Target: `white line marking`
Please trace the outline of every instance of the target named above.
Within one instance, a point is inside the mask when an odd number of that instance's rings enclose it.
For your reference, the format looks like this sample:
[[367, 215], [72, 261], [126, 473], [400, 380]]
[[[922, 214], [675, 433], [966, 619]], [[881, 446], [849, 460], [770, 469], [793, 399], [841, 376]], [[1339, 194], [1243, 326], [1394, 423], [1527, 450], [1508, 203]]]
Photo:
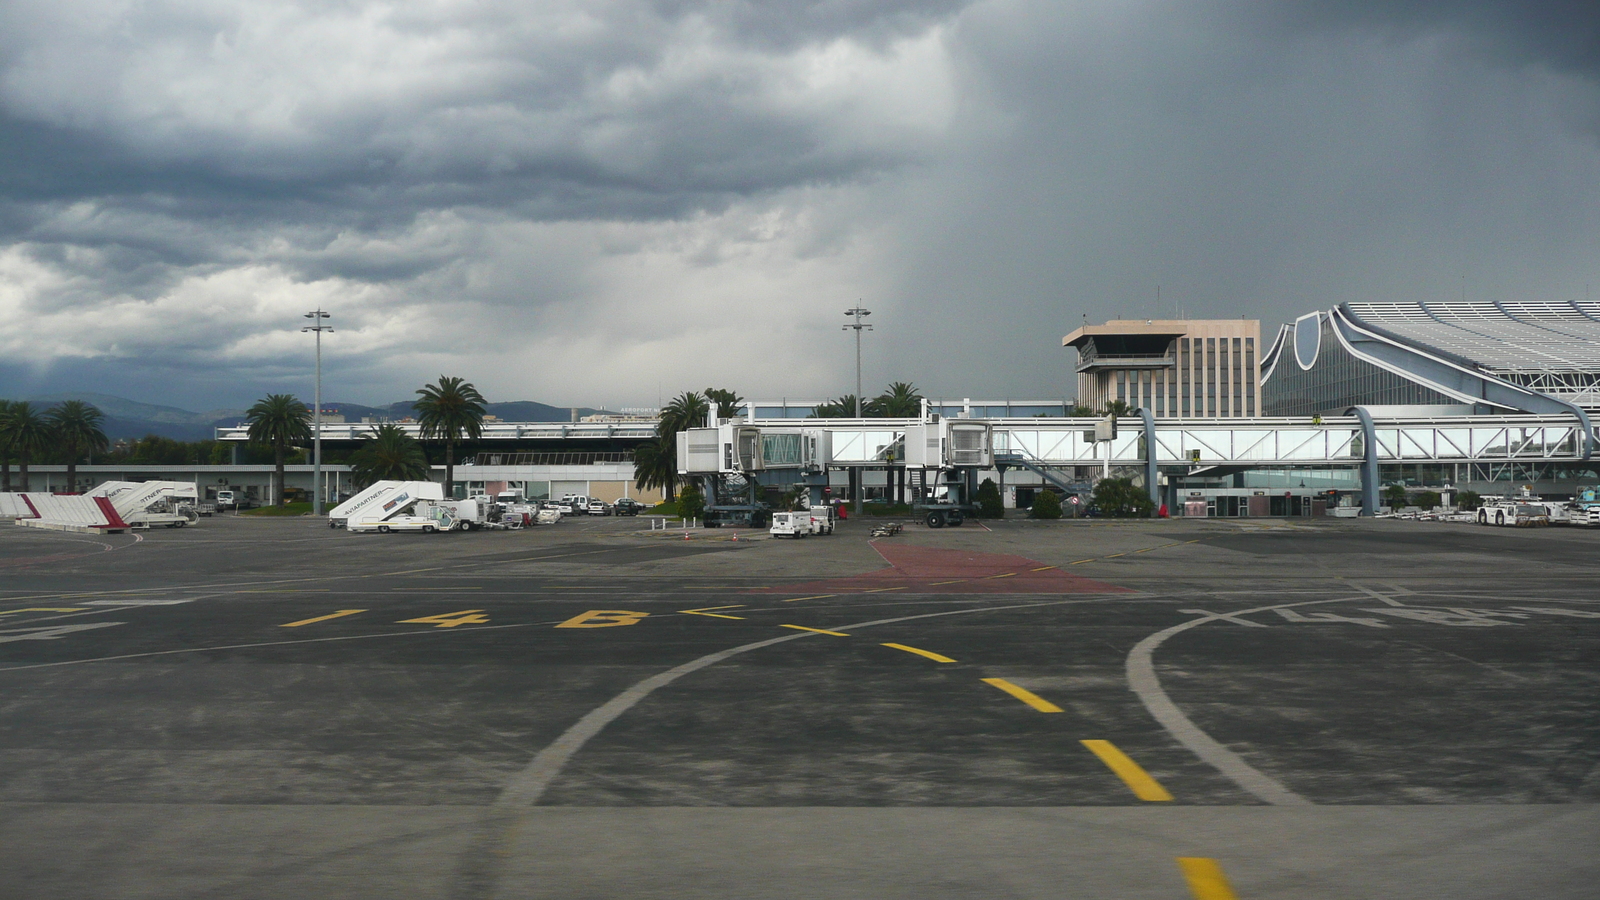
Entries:
[[[1270, 805], [1296, 806], [1311, 805], [1310, 801], [1250, 765], [1241, 757], [1202, 731], [1174, 704], [1162, 688], [1153, 665], [1153, 652], [1165, 641], [1181, 632], [1217, 620], [1221, 617], [1209, 615], [1181, 623], [1146, 637], [1130, 651], [1126, 664], [1126, 674], [1130, 687], [1153, 717], [1180, 743], [1249, 793]], [[1281, 604], [1237, 611], [1228, 615], [1234, 617], [1284, 608], [1350, 601], [1352, 597], [1333, 600], [1309, 601], [1288, 604]]]
[[[568, 761], [591, 739], [624, 713], [655, 691], [682, 677], [740, 654], [788, 641], [814, 637], [814, 632], [804, 632], [743, 645], [710, 654], [645, 679], [588, 713], [534, 757], [528, 766], [509, 780], [491, 807], [501, 809], [531, 807], [537, 803]], [[1070, 600], [957, 610], [885, 619], [839, 626], [835, 629], [856, 629], [925, 618], [1087, 602], [1076, 599]]]
[[30, 640], [55, 640], [67, 634], [126, 624], [121, 622], [99, 622], [38, 627], [7, 629], [0, 631], [0, 643]]

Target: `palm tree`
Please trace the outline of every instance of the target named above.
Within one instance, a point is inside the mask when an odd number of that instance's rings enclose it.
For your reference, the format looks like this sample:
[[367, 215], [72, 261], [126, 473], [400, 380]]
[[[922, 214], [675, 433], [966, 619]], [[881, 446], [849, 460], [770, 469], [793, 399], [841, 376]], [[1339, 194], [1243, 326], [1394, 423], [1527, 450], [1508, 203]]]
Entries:
[[310, 441], [312, 437], [309, 424], [311, 412], [307, 406], [289, 394], [271, 394], [259, 401], [246, 411], [246, 418], [249, 423], [248, 436], [250, 441], [271, 446], [274, 452], [277, 507], [285, 506], [285, 456], [291, 443]]
[[692, 428], [703, 427], [710, 410], [709, 402], [705, 396], [691, 392], [686, 392], [671, 400], [661, 411], [658, 426], [658, 435], [665, 437], [674, 437], [679, 432]]
[[877, 417], [902, 418], [920, 417], [922, 396], [913, 383], [895, 382], [889, 386], [888, 390], [873, 400], [870, 406], [871, 411], [865, 414]]
[[634, 448], [635, 484], [641, 491], [661, 487], [668, 502], [674, 500], [677, 477], [675, 455], [675, 438], [658, 437], [649, 442], [640, 444]]
[[1111, 400], [1105, 405], [1102, 415], [1113, 415], [1119, 417], [1124, 417], [1132, 415], [1135, 411], [1125, 400]]
[[363, 488], [379, 480], [415, 481], [425, 479], [428, 471], [428, 462], [419, 442], [412, 438], [397, 424], [381, 424], [372, 439], [366, 442], [348, 458], [357, 487]]
[[[856, 408], [856, 396], [852, 394], [846, 394], [837, 399], [820, 404], [812, 409], [812, 416], [816, 418], [854, 418]], [[863, 414], [866, 414], [866, 404], [863, 404]]]
[[22, 493], [30, 490], [29, 464], [33, 455], [48, 448], [51, 437], [50, 425], [43, 416], [27, 401], [12, 401], [0, 424], [0, 431], [4, 436], [0, 442], [17, 454]]
[[708, 388], [703, 393], [710, 403], [715, 403], [718, 417], [724, 419], [730, 418], [739, 414], [739, 409], [745, 399], [732, 390]]
[[68, 400], [49, 411], [46, 416], [57, 444], [67, 457], [67, 483], [69, 492], [77, 492], [76, 469], [79, 459], [86, 454], [104, 453], [108, 450], [109, 442], [103, 428], [104, 415], [98, 408], [81, 400]]
[[447, 497], [453, 496], [453, 469], [455, 444], [464, 437], [474, 439], [481, 437], [486, 400], [473, 385], [460, 378], [441, 375], [437, 385], [427, 385], [415, 392], [422, 397], [413, 404], [419, 415], [423, 438], [444, 440], [446, 449], [446, 477], [443, 491]]
[[676, 436], [683, 431], [704, 426], [710, 413], [710, 402], [705, 395], [685, 391], [662, 408], [657, 427], [657, 439], [651, 444], [641, 445], [635, 449], [636, 479], [640, 487], [662, 487], [669, 500], [674, 498], [677, 479]]

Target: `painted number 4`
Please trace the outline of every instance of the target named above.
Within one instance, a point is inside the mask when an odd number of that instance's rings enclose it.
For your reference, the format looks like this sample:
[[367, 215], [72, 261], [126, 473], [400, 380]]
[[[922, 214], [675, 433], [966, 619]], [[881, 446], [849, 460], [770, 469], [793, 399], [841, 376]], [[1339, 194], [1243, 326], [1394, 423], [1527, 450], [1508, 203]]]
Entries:
[[400, 624], [430, 624], [440, 628], [451, 628], [466, 624], [480, 624], [489, 622], [489, 618], [481, 614], [483, 610], [469, 610], [452, 613], [421, 617], [405, 620], [400, 620]]

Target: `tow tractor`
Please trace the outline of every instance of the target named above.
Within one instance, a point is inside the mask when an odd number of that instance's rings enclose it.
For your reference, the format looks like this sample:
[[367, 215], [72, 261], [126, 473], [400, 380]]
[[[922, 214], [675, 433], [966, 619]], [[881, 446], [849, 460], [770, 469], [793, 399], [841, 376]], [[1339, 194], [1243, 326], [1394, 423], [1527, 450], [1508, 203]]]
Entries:
[[1577, 489], [1574, 499], [1571, 505], [1572, 511], [1571, 520], [1573, 524], [1584, 525], [1592, 527], [1600, 527], [1600, 490], [1593, 486], [1580, 485]]

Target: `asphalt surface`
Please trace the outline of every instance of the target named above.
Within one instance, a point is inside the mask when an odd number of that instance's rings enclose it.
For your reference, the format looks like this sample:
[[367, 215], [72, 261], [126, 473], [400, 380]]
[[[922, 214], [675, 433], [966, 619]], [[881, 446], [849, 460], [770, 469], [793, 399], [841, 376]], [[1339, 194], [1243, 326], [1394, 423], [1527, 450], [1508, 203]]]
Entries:
[[1600, 871], [1600, 592], [1594, 590], [1600, 531], [1327, 520], [991, 523], [870, 540], [858, 520], [831, 536], [779, 541], [748, 532], [649, 532], [643, 519], [577, 519], [520, 533], [353, 536], [312, 521], [217, 517], [187, 529], [92, 537], [0, 525], [0, 897], [845, 898], [1594, 898]]

